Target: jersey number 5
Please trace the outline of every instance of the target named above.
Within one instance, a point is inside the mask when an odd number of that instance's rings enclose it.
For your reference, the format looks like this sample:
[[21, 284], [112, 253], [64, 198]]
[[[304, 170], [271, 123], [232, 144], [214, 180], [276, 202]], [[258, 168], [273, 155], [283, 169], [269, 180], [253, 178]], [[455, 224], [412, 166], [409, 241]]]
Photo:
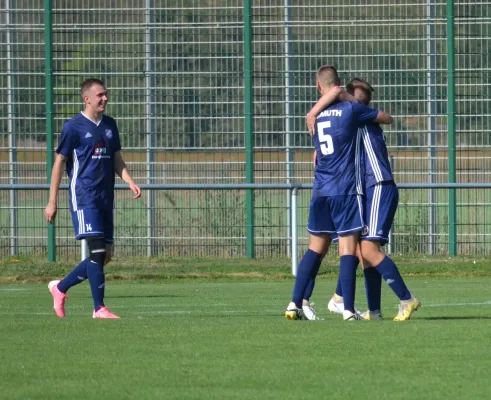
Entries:
[[331, 127], [331, 121], [324, 121], [317, 124], [318, 130], [318, 136], [320, 144], [320, 148], [323, 155], [328, 155], [333, 154], [334, 150], [332, 136], [325, 132]]

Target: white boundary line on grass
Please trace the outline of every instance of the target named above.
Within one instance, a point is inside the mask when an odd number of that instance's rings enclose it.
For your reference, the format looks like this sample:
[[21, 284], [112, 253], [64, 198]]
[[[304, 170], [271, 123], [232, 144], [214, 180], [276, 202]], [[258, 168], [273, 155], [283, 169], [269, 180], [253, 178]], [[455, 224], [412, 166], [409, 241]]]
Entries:
[[464, 306], [472, 306], [487, 305], [491, 305], [491, 301], [488, 301], [484, 302], [478, 302], [458, 303], [450, 303], [430, 304], [426, 304], [423, 302], [421, 307], [423, 308], [428, 307], [445, 307]]
[[[203, 311], [195, 310], [197, 311], [183, 310], [162, 310], [160, 311], [156, 310], [154, 311], [142, 311], [132, 312], [131, 316], [143, 314], [152, 314], [156, 315], [160, 314], [167, 315], [184, 315], [199, 314]], [[491, 305], [491, 301], [484, 302], [453, 303], [427, 304], [423, 304], [422, 307], [451, 307], [455, 306], [459, 307], [466, 306], [476, 306]], [[231, 314], [247, 314], [250, 312], [246, 310], [213, 310], [214, 314], [230, 315]], [[8, 310], [1, 310], [0, 314], [14, 314], [37, 315], [53, 315], [53, 312], [19, 313], [8, 313], [2, 312]], [[122, 310], [125, 309], [144, 309], [159, 306], [157, 305], [151, 305], [147, 306], [127, 307], [114, 307]], [[86, 307], [80, 306], [74, 306], [73, 309], [80, 309]], [[160, 306], [164, 307], [167, 305], [162, 305]]]
[[[199, 310], [194, 311], [188, 310], [165, 310], [145, 311], [145, 309], [157, 307], [169, 307], [165, 304], [153, 304], [151, 305], [129, 306], [116, 306], [111, 308], [122, 310], [133, 310], [144, 309], [141, 311], [131, 311], [131, 316], [142, 314], [152, 314], [159, 315], [157, 314], [170, 315], [184, 315], [199, 314], [203, 312]], [[491, 299], [490, 301], [480, 302], [445, 303], [422, 304], [422, 308], [428, 307], [432, 308], [445, 307], [455, 307], [478, 306], [482, 306], [491, 305]], [[14, 315], [12, 314], [21, 315], [53, 315], [53, 312], [35, 312], [31, 313], [18, 311], [20, 307], [10, 307], [6, 308], [0, 307], [0, 315]], [[236, 315], [249, 313], [251, 311], [243, 310], [213, 310], [213, 314], [218, 314], [227, 315], [236, 314]], [[67, 309], [84, 309], [89, 307], [83, 306], [72, 306]], [[222, 304], [215, 304], [210, 307], [220, 307], [225, 306]]]
[[[176, 310], [172, 311], [142, 311], [130, 314], [131, 317], [135, 316], [139, 316], [141, 314], [150, 314], [154, 315], [161, 314], [167, 315], [200, 314], [200, 311], [189, 311]], [[241, 311], [235, 310], [229, 311], [213, 311], [213, 314], [221, 314], [225, 315], [232, 314], [245, 314], [250, 312], [242, 309]], [[54, 312], [46, 312], [26, 313], [23, 312], [19, 313], [12, 313], [10, 314], [21, 315], [54, 315]], [[76, 316], [80, 316], [80, 314], [76, 314]]]

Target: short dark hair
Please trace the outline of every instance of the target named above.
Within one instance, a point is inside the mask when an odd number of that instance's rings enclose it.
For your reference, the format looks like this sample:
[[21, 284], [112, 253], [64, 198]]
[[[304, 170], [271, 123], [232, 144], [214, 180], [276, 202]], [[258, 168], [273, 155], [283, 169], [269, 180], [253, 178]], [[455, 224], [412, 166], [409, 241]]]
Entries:
[[366, 81], [360, 78], [353, 78], [346, 86], [347, 92], [352, 95], [354, 95], [356, 87], [357, 88], [363, 90], [366, 94], [368, 98], [369, 103], [372, 99], [372, 93], [374, 92], [374, 88]]
[[335, 67], [330, 65], [323, 65], [318, 69], [317, 74], [317, 79], [323, 86], [327, 87], [335, 85], [340, 85], [340, 80], [338, 74], [338, 73]]
[[103, 81], [99, 79], [95, 78], [89, 78], [82, 82], [81, 86], [80, 84], [81, 92], [82, 97], [84, 93], [89, 90], [92, 86], [97, 85], [99, 85], [105, 87], [105, 85]]
[[355, 90], [353, 89], [357, 87], [360, 88], [367, 90], [371, 93], [375, 92], [374, 91], [374, 88], [366, 81], [360, 78], [353, 78], [347, 85], [346, 87], [348, 91]]

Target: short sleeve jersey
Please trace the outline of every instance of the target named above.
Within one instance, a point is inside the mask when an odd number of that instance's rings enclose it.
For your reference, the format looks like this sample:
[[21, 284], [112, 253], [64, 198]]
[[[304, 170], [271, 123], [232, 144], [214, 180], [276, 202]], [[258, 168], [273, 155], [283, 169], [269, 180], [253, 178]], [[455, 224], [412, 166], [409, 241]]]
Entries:
[[361, 176], [361, 140], [358, 133], [358, 128], [373, 120], [377, 117], [378, 111], [355, 102], [338, 102], [326, 108], [317, 116], [316, 131], [312, 138], [317, 154], [317, 163], [314, 175], [314, 194], [322, 196], [346, 195], [362, 193]]
[[114, 156], [116, 152], [121, 150], [118, 127], [114, 119], [104, 114], [98, 125], [81, 113], [65, 123], [60, 136], [56, 152], [67, 157], [66, 168], [70, 183], [69, 188], [70, 209], [74, 211], [87, 208], [106, 209], [114, 208], [114, 189], [115, 179]]
[[359, 132], [363, 142], [363, 161], [365, 172], [365, 186], [370, 187], [385, 181], [392, 181], [393, 177], [387, 150], [384, 133], [382, 129], [378, 123], [371, 122], [366, 125], [359, 128]]

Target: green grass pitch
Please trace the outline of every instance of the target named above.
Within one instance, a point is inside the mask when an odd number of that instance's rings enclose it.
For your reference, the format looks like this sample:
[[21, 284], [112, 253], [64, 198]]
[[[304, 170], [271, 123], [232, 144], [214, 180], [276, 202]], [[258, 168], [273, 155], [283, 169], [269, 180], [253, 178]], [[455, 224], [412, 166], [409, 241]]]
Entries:
[[[72, 289], [67, 304], [67, 318], [60, 320], [54, 314], [45, 282], [25, 284], [14, 283], [0, 285], [0, 355], [0, 399], [353, 399], [489, 399], [491, 390], [489, 371], [491, 352], [488, 342], [491, 316], [490, 276], [484, 265], [474, 270], [471, 263], [462, 274], [450, 275], [442, 263], [440, 274], [417, 274], [407, 279], [409, 288], [421, 299], [423, 306], [408, 323], [395, 323], [391, 319], [397, 313], [395, 296], [384, 286], [383, 299], [385, 322], [342, 322], [341, 317], [327, 313], [326, 305], [335, 284], [334, 274], [325, 273], [320, 277], [313, 296], [321, 321], [288, 321], [282, 316], [291, 294], [293, 280], [287, 276], [265, 275], [265, 279], [251, 278], [182, 278], [177, 267], [173, 279], [134, 279], [123, 281], [108, 280], [107, 303], [111, 310], [122, 317], [120, 321], [92, 319], [90, 290], [86, 282]], [[363, 282], [358, 279], [357, 307], [364, 308]], [[192, 273], [202, 268], [206, 273], [207, 267], [198, 265]], [[254, 276], [243, 267], [244, 275]], [[0, 264], [8, 270], [10, 263]]]

